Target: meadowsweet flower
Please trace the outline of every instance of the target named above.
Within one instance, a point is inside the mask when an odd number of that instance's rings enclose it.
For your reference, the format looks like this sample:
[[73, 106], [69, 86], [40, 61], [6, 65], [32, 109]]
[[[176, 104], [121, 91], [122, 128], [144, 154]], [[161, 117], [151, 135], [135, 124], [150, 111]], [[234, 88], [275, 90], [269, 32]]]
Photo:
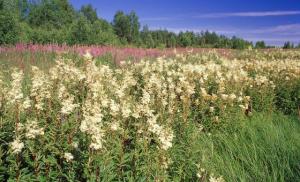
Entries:
[[22, 105], [23, 109], [27, 109], [31, 107], [31, 101], [28, 96], [27, 98], [26, 96], [25, 100], [24, 100]]
[[8, 92], [8, 100], [10, 104], [19, 103], [23, 98], [22, 86], [22, 82], [24, 75], [22, 71], [19, 71], [15, 69], [12, 74], [12, 79], [13, 79], [11, 84], [11, 88]]
[[26, 130], [25, 136], [30, 139], [35, 139], [37, 136], [44, 135], [44, 130], [43, 128], [39, 128], [38, 124], [36, 119], [32, 119], [34, 120], [27, 120], [27, 122], [25, 126]]
[[229, 97], [230, 100], [232, 101], [236, 99], [237, 98], [235, 94], [230, 94]]
[[218, 177], [215, 177], [214, 174], [211, 174], [209, 180], [209, 182], [225, 182], [225, 181], [222, 176]]
[[76, 150], [77, 149], [79, 145], [78, 142], [72, 142], [71, 146], [72, 144], [72, 148], [73, 146]]
[[92, 135], [92, 143], [90, 144], [90, 148], [95, 150], [99, 150], [103, 148], [103, 139], [102, 139], [104, 135], [103, 131], [102, 133], [98, 133], [94, 135]]
[[249, 101], [251, 100], [250, 96], [245, 96], [246, 101], [250, 102]]
[[118, 104], [113, 100], [111, 100], [110, 105], [111, 115], [116, 116], [119, 112], [120, 108], [119, 104]]
[[244, 104], [246, 105], [239, 105], [239, 107], [243, 110], [241, 111], [246, 111], [244, 110], [248, 109], [248, 104]]
[[170, 164], [172, 163], [171, 159], [167, 158], [166, 156], [162, 156], [161, 160], [162, 166], [164, 169], [168, 169]]
[[21, 152], [24, 147], [24, 143], [19, 140], [21, 139], [17, 138], [11, 143], [11, 145], [12, 153], [17, 154]]
[[149, 93], [145, 90], [143, 90], [143, 94], [142, 101], [143, 104], [149, 104], [151, 100], [151, 97]]
[[71, 114], [74, 110], [76, 108], [80, 105], [72, 103], [74, 102], [74, 98], [73, 96], [69, 96], [67, 99], [63, 100], [62, 104], [61, 113], [66, 115]]
[[149, 118], [147, 122], [148, 122], [149, 126], [149, 131], [150, 131], [158, 136], [159, 141], [161, 142], [161, 146], [160, 147], [164, 150], [166, 150], [172, 147], [172, 141], [174, 136], [172, 131], [169, 129], [164, 128], [156, 123], [158, 116], [153, 116]]
[[86, 52], [83, 56], [84, 59], [88, 61], [90, 61], [94, 58], [93, 57], [89, 51], [86, 51]]
[[89, 134], [91, 137], [92, 141], [89, 147], [95, 150], [98, 150], [103, 148], [103, 146], [104, 138], [103, 140], [104, 135], [104, 131], [102, 128], [102, 114], [95, 114], [94, 116], [90, 116], [90, 115], [85, 116], [83, 121], [81, 123], [80, 128], [81, 132], [83, 132]]
[[162, 130], [159, 136], [160, 142], [162, 143], [161, 147], [163, 150], [167, 150], [172, 147], [172, 141], [174, 137], [173, 132], [168, 130]]
[[115, 121], [116, 122], [111, 123], [111, 127], [110, 127], [112, 131], [116, 131], [120, 129], [119, 123]]
[[35, 106], [34, 107], [39, 110], [44, 110], [44, 103], [45, 99], [49, 99], [51, 98], [51, 94], [50, 92], [51, 88], [51, 84], [49, 79], [47, 75], [37, 67], [33, 66], [32, 65], [32, 70], [33, 76], [31, 80], [32, 80], [32, 86], [30, 92], [30, 96], [34, 98], [35, 102]]
[[121, 108], [122, 116], [122, 117], [127, 118], [131, 115], [132, 112], [131, 111], [129, 107], [127, 106], [129, 105], [126, 105]]
[[229, 96], [226, 94], [221, 94], [221, 98], [225, 101], [227, 100]]
[[238, 102], [242, 102], [243, 100], [243, 99], [240, 95], [237, 100]]
[[64, 152], [64, 158], [65, 158], [67, 162], [71, 162], [74, 158], [74, 156], [70, 153], [66, 152], [65, 154]]
[[215, 122], [217, 122], [217, 124], [220, 120], [219, 121], [219, 116], [215, 116], [214, 120], [215, 118]]

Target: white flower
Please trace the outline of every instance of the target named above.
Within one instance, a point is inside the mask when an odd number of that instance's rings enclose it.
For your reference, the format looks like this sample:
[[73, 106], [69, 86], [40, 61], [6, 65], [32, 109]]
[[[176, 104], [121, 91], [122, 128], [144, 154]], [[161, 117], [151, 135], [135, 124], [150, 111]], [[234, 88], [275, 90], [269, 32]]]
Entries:
[[72, 142], [72, 146], [76, 149], [78, 148], [78, 142]]
[[225, 182], [225, 181], [222, 176], [218, 177], [216, 177], [212, 174], [209, 179], [209, 182]]
[[10, 104], [19, 103], [20, 101], [23, 97], [22, 86], [22, 82], [24, 75], [22, 71], [14, 70], [14, 72], [12, 74], [12, 78], [13, 80], [11, 84], [11, 88], [9, 92], [8, 93], [8, 99]]
[[113, 100], [111, 100], [110, 106], [111, 114], [112, 116], [116, 116], [119, 112], [120, 108], [119, 104], [118, 104]]
[[213, 108], [215, 107], [210, 107], [209, 110], [210, 113], [213, 113], [215, 109]]
[[34, 139], [38, 136], [40, 135], [44, 135], [44, 130], [43, 128], [39, 128], [38, 124], [36, 119], [32, 120], [27, 120], [26, 127], [26, 132], [25, 136], [30, 139]]
[[86, 51], [86, 52], [83, 56], [85, 60], [90, 61], [94, 58], [93, 57], [89, 51]]
[[111, 125], [111, 127], [110, 127], [112, 131], [116, 131], [119, 130], [119, 123], [115, 122], [114, 121]]
[[27, 109], [31, 107], [31, 99], [30, 101], [29, 97], [26, 97], [24, 101], [22, 107], [24, 108], [22, 109]]
[[64, 114], [68, 115], [72, 113], [74, 110], [76, 108], [80, 105], [76, 104], [74, 104], [73, 101], [74, 101], [74, 97], [70, 96], [69, 98], [64, 100], [62, 103], [61, 113]]
[[162, 133], [161, 131], [159, 138], [162, 144], [161, 147], [163, 150], [167, 150], [172, 147], [172, 143], [173, 137], [174, 137], [173, 132], [167, 131], [163, 131]]
[[65, 158], [67, 162], [71, 162], [74, 158], [74, 156], [70, 153], [66, 153], [68, 152], [64, 153], [64, 158]]
[[151, 97], [149, 93], [145, 90], [143, 90], [143, 92], [142, 103], [145, 104], [145, 105], [150, 103], [151, 99]]
[[21, 139], [17, 138], [11, 143], [11, 149], [14, 151], [11, 153], [17, 154], [21, 152], [24, 147], [24, 143], [19, 140]]

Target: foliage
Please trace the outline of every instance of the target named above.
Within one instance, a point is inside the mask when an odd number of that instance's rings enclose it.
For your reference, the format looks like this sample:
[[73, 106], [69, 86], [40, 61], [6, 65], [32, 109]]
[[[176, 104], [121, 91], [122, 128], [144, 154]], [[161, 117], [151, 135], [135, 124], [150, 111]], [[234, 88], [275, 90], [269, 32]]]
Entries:
[[285, 42], [283, 48], [286, 49], [290, 49], [294, 48], [294, 44], [288, 41], [289, 42]]
[[32, 4], [29, 13], [28, 17], [28, 21], [30, 25], [36, 27], [40, 27], [50, 29], [55, 29], [70, 25], [73, 21], [75, 17], [75, 12], [73, 8], [69, 3], [68, 0], [43, 0], [39, 3]]
[[266, 48], [266, 45], [264, 41], [257, 41], [255, 45], [255, 48], [260, 49], [262, 49]]
[[128, 43], [130, 44], [138, 41], [139, 37], [139, 30], [140, 26], [138, 20], [138, 18], [134, 12], [132, 12], [128, 15], [121, 11], [118, 11], [115, 15], [113, 21], [113, 26], [116, 33], [123, 43]]
[[0, 44], [13, 44], [17, 42], [18, 42], [19, 37], [18, 36], [19, 31], [17, 30], [19, 29], [18, 26], [17, 21], [14, 15], [8, 12], [4, 11], [0, 11]]
[[[37, 1], [21, 0], [1, 0], [0, 8], [2, 12], [3, 23], [8, 23], [0, 27], [8, 30], [6, 36], [8, 40], [0, 42], [0, 44], [13, 44], [17, 42], [43, 44], [55, 43], [72, 45], [77, 44], [118, 45], [121, 43], [125, 45], [129, 44], [134, 46], [150, 48], [193, 47], [228, 48], [241, 49], [250, 47], [251, 43], [244, 40], [235, 38], [231, 39], [213, 32], [208, 31], [200, 33], [195, 33], [191, 31], [176, 33], [165, 30], [149, 30], [148, 28], [140, 30], [140, 24], [139, 19], [134, 10], [127, 14], [122, 11], [117, 11], [111, 24], [104, 20], [98, 17], [97, 12], [91, 5], [83, 5], [77, 12], [73, 7], [68, 0], [41, 0]], [[21, 31], [15, 31], [15, 29], [7, 29], [12, 27], [19, 27]]]
[[75, 22], [73, 24], [71, 27], [70, 34], [70, 43], [73, 44], [89, 44], [90, 40], [90, 35], [92, 32], [91, 25], [87, 18], [83, 16], [79, 16], [81, 17]]
[[81, 7], [80, 12], [81, 13], [92, 23], [94, 23], [97, 19], [98, 21], [98, 17], [97, 14], [96, 9], [93, 8], [91, 4], [87, 4], [89, 5], [85, 5]]

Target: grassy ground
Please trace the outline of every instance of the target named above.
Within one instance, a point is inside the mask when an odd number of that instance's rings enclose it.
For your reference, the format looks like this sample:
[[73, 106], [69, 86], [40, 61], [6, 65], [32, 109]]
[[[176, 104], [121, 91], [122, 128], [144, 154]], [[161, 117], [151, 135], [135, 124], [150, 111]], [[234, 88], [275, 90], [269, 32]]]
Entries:
[[222, 175], [228, 181], [300, 181], [300, 123], [298, 119], [277, 113], [270, 114], [258, 113], [249, 119], [243, 118], [238, 119], [231, 125], [223, 131], [218, 131], [210, 136], [206, 135], [202, 135], [199, 140], [199, 148], [204, 155], [203, 165], [208, 169]]

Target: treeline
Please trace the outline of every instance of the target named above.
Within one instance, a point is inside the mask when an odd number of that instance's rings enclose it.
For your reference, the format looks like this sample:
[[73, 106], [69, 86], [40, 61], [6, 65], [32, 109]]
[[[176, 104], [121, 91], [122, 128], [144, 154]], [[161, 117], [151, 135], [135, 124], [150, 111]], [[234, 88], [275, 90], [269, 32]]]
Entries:
[[43, 44], [52, 43], [73, 45], [76, 44], [84, 44], [89, 45], [93, 44], [104, 45], [126, 45], [150, 48], [181, 47], [187, 47], [191, 46], [196, 47], [231, 48], [238, 49], [242, 49], [250, 47], [265, 48], [267, 47], [264, 42], [259, 42], [255, 45], [251, 42], [235, 37], [230, 38], [223, 35], [217, 35], [216, 33], [207, 31], [199, 33], [189, 31], [177, 33], [171, 32], [167, 30], [150, 30], [146, 25], [142, 28], [137, 15], [133, 11], [127, 14], [121, 11], [116, 12], [113, 21], [109, 22], [97, 16], [96, 9], [90, 5], [84, 5], [79, 10], [75, 10], [68, 0], [0, 0], [0, 44], [13, 44], [21, 42], [26, 43]]

